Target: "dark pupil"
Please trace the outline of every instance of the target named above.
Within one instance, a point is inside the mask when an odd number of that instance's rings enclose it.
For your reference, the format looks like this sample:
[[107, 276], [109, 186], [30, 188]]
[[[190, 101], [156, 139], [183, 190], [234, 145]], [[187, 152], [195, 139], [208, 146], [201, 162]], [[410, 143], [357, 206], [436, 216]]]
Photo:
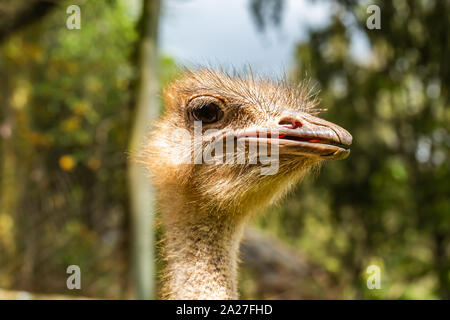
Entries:
[[193, 111], [194, 117], [196, 120], [201, 121], [205, 123], [212, 123], [217, 121], [220, 119], [222, 111], [220, 109], [215, 103], [210, 103], [208, 104], [197, 108]]

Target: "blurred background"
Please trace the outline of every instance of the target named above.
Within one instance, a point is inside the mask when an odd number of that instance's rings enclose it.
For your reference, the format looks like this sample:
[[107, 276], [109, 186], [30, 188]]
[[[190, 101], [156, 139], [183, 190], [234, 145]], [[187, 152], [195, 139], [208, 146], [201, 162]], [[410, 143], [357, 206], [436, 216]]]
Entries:
[[[150, 122], [164, 107], [158, 93], [177, 73], [177, 65], [246, 69], [273, 78], [286, 77], [294, 84], [310, 78], [320, 92], [321, 106], [327, 109], [321, 116], [346, 128], [355, 137], [350, 158], [324, 165], [319, 175], [310, 175], [283, 204], [254, 219], [241, 249], [240, 290], [242, 299], [450, 299], [450, 116], [449, 93], [450, 73], [450, 1], [402, 0], [395, 1], [255, 0], [212, 1], [208, 0], [104, 0], [100, 1], [74, 0], [0, 0], [0, 297], [85, 297], [115, 299], [158, 298], [162, 265], [158, 243], [162, 230], [153, 226], [152, 191], [141, 172], [129, 160], [129, 152], [136, 149]], [[79, 265], [82, 271], [81, 290], [69, 290], [66, 286], [68, 265]], [[381, 268], [381, 289], [369, 290], [366, 284], [370, 264]], [[381, 28], [369, 30], [366, 26], [370, 4], [380, 6]], [[65, 11], [72, 4], [80, 6], [80, 29], [69, 29], [66, 23], [74, 13]], [[143, 207], [136, 204], [136, 190], [147, 192], [149, 201]]]

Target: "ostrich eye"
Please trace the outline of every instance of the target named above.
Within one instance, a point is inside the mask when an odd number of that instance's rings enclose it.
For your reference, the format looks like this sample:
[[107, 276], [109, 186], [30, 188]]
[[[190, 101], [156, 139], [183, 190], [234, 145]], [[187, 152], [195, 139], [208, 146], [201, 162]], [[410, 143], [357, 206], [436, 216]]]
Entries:
[[224, 114], [220, 107], [215, 103], [213, 102], [209, 102], [195, 107], [192, 111], [192, 116], [194, 120], [201, 121], [206, 124], [210, 124], [218, 121], [222, 118]]

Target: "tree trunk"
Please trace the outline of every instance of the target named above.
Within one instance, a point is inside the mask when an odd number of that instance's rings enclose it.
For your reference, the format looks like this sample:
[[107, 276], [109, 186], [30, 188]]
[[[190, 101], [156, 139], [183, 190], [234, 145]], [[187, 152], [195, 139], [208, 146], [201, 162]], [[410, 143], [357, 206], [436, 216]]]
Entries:
[[[154, 295], [154, 266], [153, 259], [154, 253], [153, 236], [154, 191], [151, 187], [145, 170], [131, 158], [128, 163], [129, 192], [131, 211], [132, 240], [134, 283], [137, 299], [152, 299]], [[151, 121], [157, 118], [159, 114], [159, 108], [157, 96], [158, 88], [157, 66], [158, 62], [157, 49], [157, 38], [160, 7], [160, 0], [144, 0], [141, 21], [141, 35], [139, 45], [139, 56], [138, 60], [139, 74], [139, 82], [137, 88], [137, 98], [132, 131], [129, 146], [131, 153], [136, 153], [143, 144]]]

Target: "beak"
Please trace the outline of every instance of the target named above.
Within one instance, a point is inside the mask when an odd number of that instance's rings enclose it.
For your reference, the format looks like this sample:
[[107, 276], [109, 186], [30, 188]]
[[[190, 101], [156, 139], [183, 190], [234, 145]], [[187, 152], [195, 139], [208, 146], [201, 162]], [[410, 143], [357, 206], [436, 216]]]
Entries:
[[250, 140], [266, 140], [266, 142], [271, 144], [275, 143], [279, 145], [279, 150], [280, 154], [285, 154], [303, 156], [317, 157], [324, 160], [339, 160], [347, 158], [350, 153], [350, 146], [352, 142], [352, 137], [350, 133], [338, 125], [303, 112], [296, 112], [289, 110], [282, 114], [275, 125], [270, 129], [265, 128], [245, 130], [238, 136]]

